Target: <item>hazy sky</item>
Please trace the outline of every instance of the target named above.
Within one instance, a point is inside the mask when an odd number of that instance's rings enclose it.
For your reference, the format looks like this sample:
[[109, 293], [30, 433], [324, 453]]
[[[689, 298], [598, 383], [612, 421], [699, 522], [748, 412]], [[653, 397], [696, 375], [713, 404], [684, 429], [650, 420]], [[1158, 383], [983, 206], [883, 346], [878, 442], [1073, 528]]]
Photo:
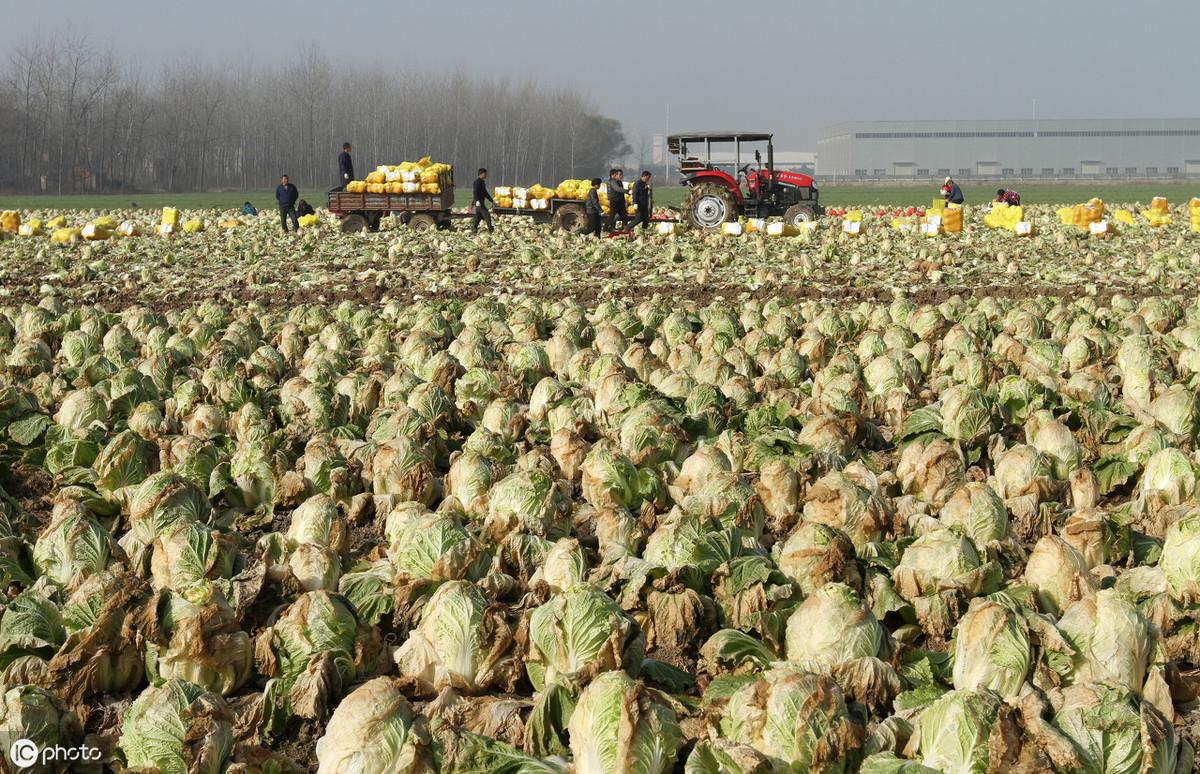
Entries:
[[[720, 3], [712, 0], [575, 2], [564, 0], [437, 1], [253, 0], [176, 3], [151, 0], [41, 0], [5, 14], [0, 30], [0, 57], [30, 34], [50, 34], [67, 20], [99, 45], [109, 44], [150, 73], [164, 60], [183, 56], [215, 62], [234, 61], [286, 66], [292, 49], [316, 41], [331, 59], [445, 67], [572, 85], [590, 95], [602, 112], [620, 119], [631, 142], [665, 129], [668, 101], [671, 130], [726, 129], [774, 130], [780, 150], [814, 150], [819, 128], [844, 120], [944, 118], [1027, 118], [1036, 97], [1038, 117], [1200, 117], [1200, 62], [1194, 35], [1200, 27], [1200, 4], [1194, 0], [1064, 2], [1025, 0], [922, 2], [849, 1]], [[0, 0], [1, 8], [19, 0]]]

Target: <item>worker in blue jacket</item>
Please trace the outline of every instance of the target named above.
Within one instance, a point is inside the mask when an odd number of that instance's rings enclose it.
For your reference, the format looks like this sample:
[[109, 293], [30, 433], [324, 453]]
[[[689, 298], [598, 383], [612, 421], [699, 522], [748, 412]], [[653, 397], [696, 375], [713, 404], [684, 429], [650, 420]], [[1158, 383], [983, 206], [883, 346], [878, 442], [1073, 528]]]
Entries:
[[346, 184], [355, 179], [354, 172], [353, 163], [351, 155], [352, 147], [350, 143], [343, 143], [342, 150], [338, 157], [338, 163], [339, 175], [338, 186], [335, 190], [345, 190]]
[[298, 217], [295, 207], [299, 197], [298, 188], [290, 183], [288, 174], [283, 174], [276, 190], [276, 198], [279, 209], [282, 227], [285, 234], [288, 230], [288, 219], [290, 218], [295, 231], [299, 230]]

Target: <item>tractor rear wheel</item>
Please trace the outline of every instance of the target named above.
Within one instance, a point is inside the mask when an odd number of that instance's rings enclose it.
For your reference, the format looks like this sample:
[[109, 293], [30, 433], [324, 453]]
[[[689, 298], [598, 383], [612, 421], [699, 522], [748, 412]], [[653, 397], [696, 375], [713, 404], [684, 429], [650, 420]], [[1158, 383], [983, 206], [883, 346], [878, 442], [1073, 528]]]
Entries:
[[812, 206], [798, 204], [792, 206], [787, 209], [783, 217], [784, 223], [789, 226], [798, 228], [802, 223], [817, 220], [816, 211]]
[[735, 220], [738, 215], [733, 195], [726, 186], [714, 183], [704, 183], [690, 187], [681, 205], [682, 212], [690, 224], [696, 227], [709, 229], [720, 227], [722, 223]]
[[553, 230], [561, 230], [573, 234], [582, 234], [587, 228], [587, 219], [583, 207], [576, 204], [561, 205], [555, 212], [552, 221]]
[[367, 226], [367, 220], [363, 215], [357, 214], [352, 214], [342, 218], [341, 223], [341, 232], [345, 234], [357, 233], [363, 231]]
[[436, 220], [432, 215], [421, 213], [412, 215], [408, 222], [408, 227], [415, 231], [424, 231], [436, 226]]

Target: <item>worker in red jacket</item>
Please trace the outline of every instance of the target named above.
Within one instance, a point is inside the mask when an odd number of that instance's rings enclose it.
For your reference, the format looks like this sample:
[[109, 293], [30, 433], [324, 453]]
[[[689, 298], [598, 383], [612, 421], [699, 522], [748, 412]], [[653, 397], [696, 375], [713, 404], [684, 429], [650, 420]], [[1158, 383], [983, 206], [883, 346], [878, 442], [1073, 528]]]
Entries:
[[1012, 190], [998, 189], [994, 203], [1004, 203], [1011, 206], [1019, 206], [1021, 202], [1020, 195], [1016, 192]]

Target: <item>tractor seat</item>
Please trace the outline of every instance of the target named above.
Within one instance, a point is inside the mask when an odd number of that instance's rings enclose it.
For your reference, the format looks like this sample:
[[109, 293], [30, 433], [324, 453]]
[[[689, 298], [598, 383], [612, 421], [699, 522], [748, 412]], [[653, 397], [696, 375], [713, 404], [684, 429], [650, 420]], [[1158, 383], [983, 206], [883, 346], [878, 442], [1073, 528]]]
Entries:
[[679, 169], [683, 173], [696, 172], [706, 170], [711, 168], [709, 164], [695, 157], [690, 156], [680, 161]]

